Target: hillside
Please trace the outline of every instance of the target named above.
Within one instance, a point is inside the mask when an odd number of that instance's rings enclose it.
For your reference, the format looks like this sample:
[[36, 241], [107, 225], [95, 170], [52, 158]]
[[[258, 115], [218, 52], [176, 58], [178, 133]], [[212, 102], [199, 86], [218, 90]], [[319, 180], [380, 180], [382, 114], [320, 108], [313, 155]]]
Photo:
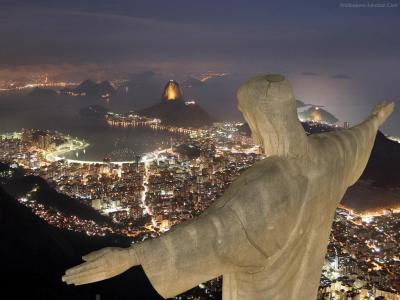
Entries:
[[[18, 179], [13, 178], [5, 182], [2, 186], [7, 193], [16, 198], [23, 197], [28, 193], [31, 193], [33, 198], [39, 203], [43, 204], [48, 209], [53, 208], [67, 215], [74, 215], [82, 219], [92, 220], [98, 223], [106, 223], [110, 222], [109, 218], [99, 214], [98, 212], [91, 207], [82, 203], [77, 200], [67, 196], [67, 195], [59, 193], [52, 188], [44, 179], [34, 176], [26, 176]], [[35, 189], [37, 190], [34, 192], [30, 192]]]
[[36, 299], [40, 300], [53, 299], [62, 300], [66, 299], [83, 300], [95, 299], [96, 295], [100, 295], [102, 300], [110, 299], [115, 300], [132, 299], [133, 295], [139, 299], [161, 299], [154, 290], [144, 274], [141, 268], [134, 268], [119, 276], [112, 279], [97, 283], [80, 287], [68, 286], [61, 281], [61, 277], [66, 269], [80, 263], [82, 255], [106, 246], [117, 246], [126, 247], [131, 243], [125, 238], [114, 236], [109, 236], [104, 238], [94, 237], [89, 237], [83, 234], [60, 230], [49, 225], [31, 213], [29, 209], [21, 205], [12, 197], [0, 188], [0, 267], [2, 274], [2, 295], [12, 294], [12, 299]]
[[182, 101], [171, 101], [169, 102], [162, 102], [141, 110], [138, 113], [145, 116], [161, 119], [163, 124], [171, 125], [176, 126], [195, 127], [199, 127], [203, 126], [210, 125], [215, 121], [202, 107], [197, 104], [193, 104], [187, 105]]

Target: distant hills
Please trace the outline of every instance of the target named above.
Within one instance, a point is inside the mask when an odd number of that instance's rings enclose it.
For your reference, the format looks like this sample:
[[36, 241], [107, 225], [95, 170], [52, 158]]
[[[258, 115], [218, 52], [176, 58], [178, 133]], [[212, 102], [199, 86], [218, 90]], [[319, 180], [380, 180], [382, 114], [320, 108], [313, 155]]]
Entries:
[[[109, 109], [113, 111], [137, 111], [149, 107], [154, 100], [158, 100], [161, 93], [161, 89], [170, 78], [175, 76], [173, 74], [161, 73], [150, 71], [146, 71], [124, 75], [124, 79], [119, 81], [115, 88], [107, 80], [99, 83], [89, 79], [85, 80], [75, 88], [64, 89], [60, 91], [62, 95], [79, 96], [86, 95], [90, 97], [94, 97], [98, 100], [103, 100], [100, 95], [111, 94], [110, 103], [107, 103]], [[221, 75], [215, 74], [207, 77], [206, 74], [189, 74], [181, 76], [177, 75], [186, 100], [193, 99], [214, 117], [218, 119], [231, 120], [242, 119], [241, 113], [237, 110], [235, 101], [237, 88], [251, 76], [255, 74], [235, 73]], [[303, 108], [302, 110], [317, 106], [318, 105], [304, 104], [298, 100], [298, 106]], [[323, 114], [322, 119], [333, 124], [335, 119], [328, 115]], [[313, 113], [314, 109], [311, 108], [304, 119], [307, 120]], [[104, 103], [95, 103], [105, 105]], [[92, 103], [84, 103], [87, 105]]]
[[28, 94], [31, 96], [40, 97], [57, 96], [59, 96], [58, 95], [57, 91], [50, 89], [48, 89], [36, 87]]
[[103, 96], [104, 98], [107, 94], [109, 96], [115, 93], [115, 89], [114, 88], [109, 81], [106, 80], [99, 83], [95, 83], [95, 82], [89, 79], [86, 79], [80, 84], [76, 87], [72, 89], [64, 89], [60, 91], [64, 94], [86, 96], [90, 96], [99, 97]]
[[[160, 98], [165, 83], [172, 78], [177, 77], [181, 86], [185, 100], [196, 100], [198, 105], [205, 109], [214, 119], [235, 120], [241, 117], [241, 113], [237, 111], [235, 98], [236, 90], [251, 75], [245, 74], [220, 76], [210, 77], [203, 81], [199, 80], [194, 74], [182, 76], [155, 72], [153, 70], [127, 75], [126, 80], [120, 84], [117, 91], [118, 98], [112, 103], [114, 111], [138, 111], [148, 107]], [[118, 105], [118, 109], [114, 108]]]
[[161, 102], [155, 104], [147, 108], [137, 111], [138, 114], [153, 118], [161, 119], [162, 124], [177, 126], [192, 127], [198, 127], [210, 125], [214, 122], [214, 119], [199, 105], [194, 101], [190, 101], [184, 102], [183, 93], [178, 83], [173, 80], [169, 80], [165, 86], [164, 90], [161, 95]]
[[[313, 121], [327, 123], [331, 124], [335, 124], [338, 120], [334, 115], [318, 106], [312, 105], [307, 109], [303, 111], [298, 113], [300, 119], [306, 121]], [[306, 105], [303, 104], [303, 105], [299, 107], [306, 106]], [[299, 105], [299, 102], [296, 103]]]

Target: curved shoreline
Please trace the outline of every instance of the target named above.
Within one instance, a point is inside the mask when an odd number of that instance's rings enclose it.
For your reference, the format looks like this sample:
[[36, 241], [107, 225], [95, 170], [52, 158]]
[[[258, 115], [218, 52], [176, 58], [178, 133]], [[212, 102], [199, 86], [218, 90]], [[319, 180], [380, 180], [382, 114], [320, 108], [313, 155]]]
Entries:
[[[137, 162], [135, 160], [123, 161], [112, 161], [108, 162], [102, 161], [96, 161], [72, 159], [66, 158], [61, 156], [68, 153], [79, 150], [84, 150], [91, 145], [87, 142], [73, 138], [67, 137], [68, 141], [67, 143], [64, 143], [57, 147], [57, 150], [49, 153], [45, 154], [45, 159], [50, 162], [53, 162], [63, 160], [68, 163], [87, 164], [115, 164], [113, 165], [132, 164]], [[160, 150], [155, 150], [144, 154], [141, 158], [140, 162], [147, 162], [152, 161], [157, 154], [164, 153], [168, 151], [168, 149], [162, 149]]]

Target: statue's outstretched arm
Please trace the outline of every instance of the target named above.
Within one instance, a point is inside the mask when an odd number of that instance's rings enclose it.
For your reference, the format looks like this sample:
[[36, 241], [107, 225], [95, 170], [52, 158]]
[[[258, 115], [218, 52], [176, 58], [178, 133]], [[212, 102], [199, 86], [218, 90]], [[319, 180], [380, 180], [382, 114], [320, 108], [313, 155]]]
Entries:
[[394, 102], [383, 101], [376, 105], [371, 113], [364, 121], [357, 125], [347, 130], [353, 132], [359, 133], [359, 135], [363, 135], [371, 133], [376, 133], [380, 126], [384, 123], [394, 110]]
[[176, 226], [169, 232], [159, 238], [147, 241], [138, 245], [136, 252], [141, 265], [153, 286], [164, 298], [172, 297], [188, 290], [204, 282], [224, 274], [237, 271], [254, 272], [261, 268], [255, 263], [263, 259], [261, 253], [249, 242], [246, 231], [235, 213], [229, 207], [223, 207], [209, 212], [208, 214]]
[[261, 267], [253, 263], [263, 258], [248, 240], [242, 224], [235, 213], [228, 207], [215, 209], [204, 215], [176, 226], [161, 237], [136, 244], [127, 249], [117, 248], [106, 248], [83, 257], [88, 262], [68, 270], [62, 280], [70, 284], [80, 285], [106, 279], [117, 275], [136, 265], [141, 265], [153, 286], [165, 298], [174, 296], [194, 287], [201, 283], [217, 277], [225, 273], [239, 270], [253, 272]]
[[135, 252], [132, 248], [126, 248], [109, 247], [93, 252], [81, 258], [86, 262], [67, 270], [65, 274], [61, 279], [68, 284], [81, 285], [95, 282], [107, 279], [115, 276], [125, 271], [134, 266], [139, 265], [139, 262]]
[[345, 173], [348, 178], [347, 182], [349, 186], [353, 185], [359, 178], [362, 174], [366, 166], [370, 156], [378, 129], [386, 120], [394, 110], [394, 102], [385, 102], [385, 101], [376, 105], [371, 114], [361, 123], [347, 130], [336, 131], [327, 133], [326, 136], [331, 138], [338, 146], [340, 158], [343, 162], [345, 167]]

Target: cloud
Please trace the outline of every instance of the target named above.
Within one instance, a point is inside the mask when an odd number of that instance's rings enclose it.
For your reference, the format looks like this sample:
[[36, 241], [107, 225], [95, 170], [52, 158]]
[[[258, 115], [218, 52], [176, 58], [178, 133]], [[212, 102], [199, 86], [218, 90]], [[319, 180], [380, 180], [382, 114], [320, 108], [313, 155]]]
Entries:
[[342, 79], [351, 79], [352, 77], [348, 75], [344, 74], [337, 74], [330, 76], [330, 78], [335, 79], [341, 80]]
[[70, 64], [64, 63], [62, 64], [55, 64], [25, 65], [2, 68], [0, 70], [0, 81], [16, 80], [21, 81], [30, 81], [33, 79], [40, 79], [47, 77], [53, 80], [64, 80], [76, 82], [88, 78], [99, 80], [107, 79], [121, 73], [114, 69], [114, 66], [105, 64], [101, 65], [97, 64]]
[[301, 75], [306, 76], [317, 76], [317, 73], [311, 72], [302, 72]]
[[[314, 80], [321, 74], [333, 74], [341, 72], [357, 75], [357, 70], [368, 67], [380, 56], [379, 65], [384, 60], [391, 61], [398, 65], [399, 34], [400, 28], [391, 17], [375, 16], [365, 23], [353, 16], [345, 19], [342, 26], [337, 26], [337, 18], [321, 0], [318, 7], [326, 9], [326, 14], [316, 14], [310, 18], [308, 6], [298, 4], [299, 10], [294, 9], [293, 4], [270, 1], [256, 1], [250, 6], [241, 1], [213, 1], [193, 2], [172, 1], [166, 10], [164, 1], [92, 0], [43, 0], [39, 1], [19, 0], [2, 0], [0, 6], [0, 69], [10, 70], [18, 66], [97, 65], [103, 68], [128, 72], [140, 65], [145, 69], [162, 69], [170, 71], [205, 70], [213, 69], [254, 73], [258, 71], [279, 72], [286, 70]], [[350, 79], [336, 74], [332, 79]], [[226, 3], [232, 4], [231, 10], [226, 10]], [[295, 23], [292, 14], [300, 18]], [[386, 22], [371, 22], [383, 18]], [[341, 18], [344, 11], [339, 10]], [[10, 3], [4, 7], [4, 1]], [[388, 70], [378, 67], [383, 72]], [[289, 5], [290, 9], [282, 9]], [[319, 25], [317, 31], [315, 23]]]

